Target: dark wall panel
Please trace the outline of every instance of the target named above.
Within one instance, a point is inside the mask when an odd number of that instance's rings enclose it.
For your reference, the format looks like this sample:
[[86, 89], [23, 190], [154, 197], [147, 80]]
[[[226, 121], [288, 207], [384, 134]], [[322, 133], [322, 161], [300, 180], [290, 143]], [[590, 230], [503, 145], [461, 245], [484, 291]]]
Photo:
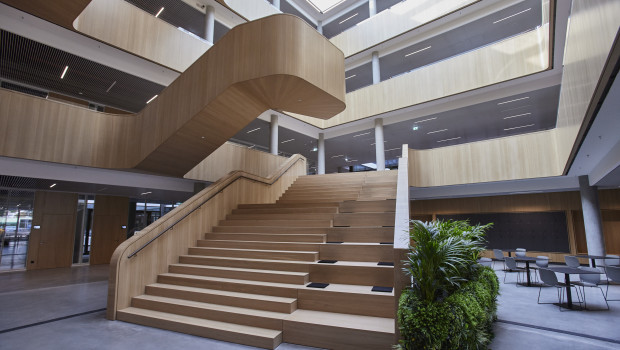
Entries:
[[499, 248], [524, 248], [528, 250], [550, 252], [569, 252], [569, 246], [566, 216], [565, 211], [555, 212], [511, 213], [460, 214], [456, 215], [438, 215], [437, 219], [469, 220], [471, 224], [484, 224], [492, 222], [494, 227], [487, 233], [488, 249]]

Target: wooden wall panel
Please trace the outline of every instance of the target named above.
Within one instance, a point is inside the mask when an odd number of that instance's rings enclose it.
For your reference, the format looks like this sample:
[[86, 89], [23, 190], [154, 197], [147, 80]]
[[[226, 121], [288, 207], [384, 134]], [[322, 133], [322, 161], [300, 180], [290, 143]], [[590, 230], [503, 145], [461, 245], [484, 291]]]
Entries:
[[409, 150], [409, 182], [411, 186], [424, 187], [520, 179], [542, 177], [558, 176], [562, 174], [563, 167], [558, 162], [555, 147], [555, 130], [548, 130], [539, 132], [457, 145], [426, 150]]
[[[77, 206], [77, 194], [68, 193], [36, 191], [35, 195], [32, 226], [29, 243], [26, 267], [28, 269], [42, 269], [64, 267], [70, 267], [72, 263], [73, 246]], [[40, 229], [34, 229], [34, 226], [40, 226]]]
[[227, 142], [214, 152], [185, 175], [184, 178], [214, 182], [226, 175], [231, 171], [240, 170], [263, 177], [267, 177], [273, 170], [278, 168], [288, 160], [288, 158], [256, 150], [230, 142]]
[[620, 13], [620, 1], [614, 0], [573, 0], [564, 58], [564, 63], [557, 122], [557, 142], [558, 156], [562, 166], [566, 164], [599, 79], [604, 65], [618, 30], [618, 13]]
[[347, 58], [348, 57], [380, 43], [424, 25], [457, 10], [470, 5], [480, 0], [418, 0], [416, 1], [406, 1], [396, 5], [374, 16], [330, 39], [330, 41], [342, 50]]
[[184, 32], [123, 0], [92, 0], [82, 13], [75, 19], [74, 26], [77, 31], [144, 58], [175, 70], [183, 72], [213, 45], [189, 35]]
[[1, 0], [1, 2], [18, 9], [22, 11], [56, 24], [68, 29], [73, 30], [73, 22], [83, 11], [92, 0], [66, 0], [61, 3], [57, 0], [53, 1], [45, 0], [30, 0], [26, 1], [22, 0]]
[[[186, 254], [188, 248], [204, 237], [204, 233], [208, 231], [241, 203], [274, 203], [298, 177], [306, 174], [306, 159], [299, 155], [295, 155], [267, 178], [257, 176], [243, 172], [235, 172], [221, 179], [182, 204], [142, 231], [140, 235], [134, 236], [121, 244], [114, 253], [110, 267], [111, 271], [108, 294], [108, 319], [115, 319], [117, 310], [130, 306], [131, 297], [142, 294], [146, 284], [155, 283], [157, 274], [167, 272], [169, 264], [177, 262], [179, 255]], [[134, 257], [128, 260], [129, 255], [182, 217], [188, 214], [188, 216]]]
[[114, 251], [120, 244], [126, 240], [129, 208], [129, 198], [125, 197], [96, 195], [95, 200], [90, 259], [90, 265], [105, 264], [109, 264], [112, 255]]
[[291, 15], [275, 15], [235, 27], [163, 91], [160, 96], [135, 115], [117, 115], [101, 113], [10, 91], [0, 91], [0, 155], [14, 157], [106, 168], [136, 168], [143, 171], [182, 176], [267, 109], [285, 110], [328, 118], [344, 109], [344, 57], [340, 51], [301, 19]]

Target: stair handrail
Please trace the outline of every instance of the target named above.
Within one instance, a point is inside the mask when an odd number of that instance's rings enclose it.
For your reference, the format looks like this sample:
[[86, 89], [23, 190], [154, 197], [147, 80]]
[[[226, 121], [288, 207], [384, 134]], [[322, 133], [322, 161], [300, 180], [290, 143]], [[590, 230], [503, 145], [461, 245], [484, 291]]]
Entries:
[[[127, 259], [132, 258], [149, 245], [197, 210], [236, 181], [243, 178], [253, 181], [264, 183], [268, 185], [274, 184], [283, 174], [300, 160], [305, 160], [305, 157], [295, 153], [291, 158], [272, 174], [265, 178], [240, 170], [236, 170], [229, 172], [229, 174], [215, 182], [202, 191], [209, 191], [213, 186], [217, 190], [180, 218], [171, 224], [158, 234], [133, 252], [128, 255]], [[272, 179], [270, 182], [265, 179]]]

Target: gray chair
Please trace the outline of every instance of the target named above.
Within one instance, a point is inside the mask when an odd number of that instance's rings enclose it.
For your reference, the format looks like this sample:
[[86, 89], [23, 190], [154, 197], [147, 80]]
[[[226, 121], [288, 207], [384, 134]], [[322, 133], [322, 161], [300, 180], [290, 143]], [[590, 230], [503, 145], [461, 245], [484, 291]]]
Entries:
[[482, 257], [479, 260], [478, 258], [478, 263], [482, 265], [482, 266], [486, 266], [491, 267], [493, 262], [494, 261], [490, 258]]
[[606, 304], [608, 311], [609, 307], [605, 294], [600, 286], [599, 287], [600, 281], [600, 270], [596, 268], [584, 267], [583, 270], [586, 271], [599, 272], [595, 274], [580, 274], [580, 281], [575, 283], [576, 286], [582, 287], [582, 293], [584, 305], [587, 310], [587, 304], [585, 296], [585, 287], [594, 288], [599, 288], [602, 294], [604, 300]]
[[610, 283], [619, 284], [620, 286], [620, 266], [606, 266], [606, 273], [608, 280], [607, 287], [605, 295], [606, 300], [609, 301], [620, 301], [620, 299], [608, 299], [609, 285]]
[[560, 311], [562, 311], [561, 305], [563, 301], [563, 294], [562, 289], [565, 288], [575, 287], [577, 292], [578, 302], [581, 303], [577, 289], [574, 285], [566, 286], [566, 284], [558, 281], [556, 274], [552, 271], [546, 268], [540, 268], [539, 270], [540, 278], [542, 282], [539, 289], [538, 301], [537, 299], [538, 304], [554, 304], [552, 303], [541, 303], [540, 298], [542, 287], [545, 286], [556, 287], [559, 304]]
[[520, 281], [520, 279], [519, 281], [520, 273], [526, 273], [526, 269], [524, 268], [518, 267], [513, 257], [505, 257], [505, 261], [506, 269], [504, 270], [505, 274], [504, 279], [504, 284], [508, 273], [517, 273], [517, 286]]
[[535, 266], [534, 266], [529, 267], [537, 271], [542, 268], [547, 268], [549, 263], [549, 257], [545, 256], [538, 256], [536, 257]]
[[494, 261], [501, 261], [503, 265], [503, 269], [505, 270], [506, 266], [505, 267], [505, 262], [503, 252], [499, 249], [493, 249], [494, 259]]
[[580, 267], [580, 263], [578, 259], [574, 256], [568, 256], [568, 255], [564, 257], [566, 265], [569, 267], [578, 268]]

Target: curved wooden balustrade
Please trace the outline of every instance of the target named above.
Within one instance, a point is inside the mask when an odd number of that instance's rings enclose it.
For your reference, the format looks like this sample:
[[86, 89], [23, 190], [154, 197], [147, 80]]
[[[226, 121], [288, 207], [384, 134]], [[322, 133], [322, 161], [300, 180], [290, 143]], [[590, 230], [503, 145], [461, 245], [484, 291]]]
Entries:
[[[241, 203], [273, 203], [300, 176], [306, 174], [306, 159], [300, 155], [294, 155], [270, 176], [262, 177], [242, 171], [235, 171], [222, 178], [152, 224], [133, 237], [124, 242], [115, 250], [110, 263], [110, 275], [108, 293], [107, 317], [113, 321], [116, 317], [116, 311], [130, 306], [132, 297], [143, 293], [145, 285], [155, 282], [158, 274], [167, 271], [169, 264], [177, 262], [179, 255], [186, 253], [188, 247], [193, 244], [215, 225]], [[169, 230], [142, 250], [132, 258], [128, 259], [130, 255], [165, 230]], [[176, 221], [187, 215], [181, 222]]]
[[4, 127], [5, 136], [0, 143], [0, 155], [105, 168], [133, 168], [150, 172], [182, 176], [255, 118], [267, 109], [286, 110], [327, 119], [344, 109], [344, 58], [341, 52], [302, 20], [292, 15], [275, 15], [235, 27], [193, 64], [155, 99], [140, 112], [133, 115], [108, 115], [16, 93], [1, 92], [0, 122]]

